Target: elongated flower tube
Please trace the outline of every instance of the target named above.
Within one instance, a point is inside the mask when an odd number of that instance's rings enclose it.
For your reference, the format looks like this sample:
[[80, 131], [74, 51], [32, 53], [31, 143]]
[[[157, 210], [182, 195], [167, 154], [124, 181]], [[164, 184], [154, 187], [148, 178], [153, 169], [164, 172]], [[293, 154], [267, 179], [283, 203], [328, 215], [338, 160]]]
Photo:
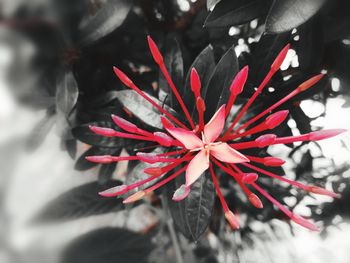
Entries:
[[[230, 85], [230, 94], [227, 105], [221, 105], [213, 115], [209, 122], [205, 123], [203, 116], [206, 106], [200, 92], [202, 84], [196, 69], [191, 69], [190, 84], [198, 114], [198, 120], [192, 119], [189, 112], [171, 78], [164, 64], [163, 57], [152, 38], [148, 36], [148, 41], [152, 56], [162, 72], [177, 100], [187, 121], [184, 123], [161, 107], [131, 81], [129, 77], [118, 68], [114, 68], [115, 73], [122, 83], [136, 92], [152, 105], [161, 115], [161, 122], [163, 126], [163, 131], [152, 132], [140, 128], [136, 125], [118, 116], [112, 115], [112, 120], [123, 132], [109, 128], [90, 126], [91, 131], [102, 136], [126, 138], [141, 141], [146, 141], [164, 148], [164, 153], [153, 153], [137, 152], [135, 156], [125, 156], [121, 157], [108, 155], [98, 156], [87, 156], [86, 159], [92, 162], [105, 164], [114, 162], [136, 160], [154, 165], [145, 169], [144, 173], [150, 177], [129, 185], [122, 185], [100, 192], [101, 196], [110, 197], [128, 194], [129, 190], [135, 190], [147, 183], [152, 186], [128, 196], [123, 203], [130, 203], [139, 200], [179, 176], [185, 176], [185, 183], [176, 190], [173, 196], [173, 201], [181, 201], [191, 194], [191, 186], [207, 171], [211, 176], [226, 218], [230, 226], [234, 229], [239, 229], [238, 217], [230, 210], [220, 189], [219, 183], [220, 179], [215, 173], [215, 169], [220, 169], [235, 180], [245, 194], [250, 203], [257, 208], [262, 209], [263, 203], [260, 197], [266, 198], [296, 223], [311, 230], [319, 230], [314, 224], [290, 211], [262, 188], [258, 183], [260, 177], [270, 177], [284, 182], [308, 192], [338, 198], [338, 194], [314, 185], [306, 185], [272, 173], [261, 167], [281, 166], [286, 162], [278, 157], [270, 156], [264, 157], [245, 155], [240, 150], [255, 148], [263, 148], [273, 145], [297, 142], [316, 141], [330, 138], [346, 131], [342, 129], [323, 130], [295, 136], [279, 137], [268, 131], [282, 124], [287, 117], [289, 112], [285, 110], [270, 113], [275, 109], [298, 94], [310, 88], [322, 78], [322, 73], [307, 80], [290, 93], [277, 102], [235, 129], [235, 126], [244, 115], [274, 74], [278, 71], [289, 49], [289, 45], [284, 47], [273, 63], [269, 72], [247, 103], [243, 106], [241, 111], [237, 112], [233, 121], [228, 120], [228, 116], [237, 97], [243, 90], [248, 74], [247, 65], [239, 72]], [[242, 142], [238, 141], [257, 133], [261, 135], [255, 139], [246, 139]], [[252, 172], [242, 172], [241, 167], [249, 168]], [[265, 120], [255, 123], [264, 116]], [[169, 174], [166, 178], [162, 178], [165, 174]]]

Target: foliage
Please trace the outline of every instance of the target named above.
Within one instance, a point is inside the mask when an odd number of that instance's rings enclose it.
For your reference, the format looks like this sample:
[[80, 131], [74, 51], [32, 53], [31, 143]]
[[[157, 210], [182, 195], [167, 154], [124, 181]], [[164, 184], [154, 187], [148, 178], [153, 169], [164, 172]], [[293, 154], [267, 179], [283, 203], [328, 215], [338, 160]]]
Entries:
[[[167, 109], [180, 118], [179, 107], [163, 77], [158, 71], [148, 51], [146, 35], [150, 33], [162, 48], [166, 65], [192, 115], [196, 116], [195, 106], [191, 100], [192, 92], [189, 85], [191, 68], [196, 67], [203, 84], [202, 95], [207, 105], [206, 120], [211, 117], [217, 108], [228, 100], [230, 83], [238, 71], [245, 65], [249, 66], [249, 77], [240, 104], [249, 98], [266, 73], [277, 54], [289, 42], [295, 51], [297, 63], [291, 63], [277, 73], [269, 83], [270, 88], [263, 92], [247, 116], [252, 116], [280, 99], [313, 74], [326, 70], [328, 75], [316, 87], [279, 108], [290, 110], [290, 119], [295, 121], [297, 131], [304, 134], [316, 128], [310, 125], [311, 119], [299, 106], [301, 100], [310, 99], [324, 103], [330, 97], [350, 95], [348, 86], [350, 73], [348, 64], [350, 52], [348, 43], [350, 20], [346, 11], [350, 8], [347, 0], [328, 1], [324, 0], [206, 0], [188, 1], [189, 10], [183, 11], [177, 1], [81, 0], [75, 2], [52, 0], [35, 2], [6, 0], [4, 6], [12, 3], [14, 7], [11, 12], [2, 14], [3, 19], [15, 18], [15, 23], [9, 23], [8, 28], [17, 34], [15, 38], [24, 39], [35, 46], [36, 52], [31, 61], [20, 55], [12, 73], [16, 97], [30, 106], [48, 112], [31, 133], [28, 143], [29, 150], [37, 148], [54, 125], [62, 141], [62, 146], [76, 161], [75, 169], [83, 171], [98, 165], [84, 160], [87, 155], [110, 155], [119, 156], [123, 149], [132, 156], [136, 149], [149, 147], [147, 143], [136, 144], [130, 139], [107, 138], [90, 133], [89, 125], [117, 128], [110, 118], [111, 113], [122, 116], [143, 128], [157, 132], [161, 126], [158, 112], [132, 91], [128, 90], [115, 78], [112, 68], [114, 64], [126, 72], [135, 83]], [[155, 198], [168, 199], [168, 208], [177, 230], [191, 240], [198, 240], [208, 230], [223, 240], [226, 230], [222, 224], [222, 216], [215, 198], [213, 185], [206, 174], [197, 182], [190, 196], [184, 202], [176, 203], [171, 202], [172, 193], [181, 183], [181, 177], [161, 191], [155, 193]], [[101, 164], [96, 182], [74, 188], [49, 204], [34, 220], [43, 221], [68, 220], [120, 210], [124, 207], [119, 199], [104, 199], [97, 196], [97, 192], [113, 182], [114, 164]], [[121, 229], [102, 229], [78, 238], [67, 250], [62, 262], [97, 262], [84, 257], [84, 251], [89, 251], [93, 244], [96, 254], [105, 253], [98, 262], [105, 262], [130, 256], [136, 251], [146, 257], [151, 247], [144, 237]], [[240, 236], [247, 237], [251, 235], [251, 224], [257, 220], [268, 222], [273, 218], [286, 219], [268, 202], [261, 213], [247, 204], [246, 200], [236, 187], [223, 177], [221, 184], [232, 210], [247, 214]], [[312, 178], [312, 161], [314, 157], [302, 146], [290, 145], [290, 160], [295, 161], [298, 154], [303, 156], [295, 170], [295, 177], [305, 181], [317, 182], [323, 184], [330, 182], [334, 190], [339, 190], [342, 181]], [[350, 216], [346, 200], [350, 197], [346, 187], [343, 198], [325, 205], [322, 213], [317, 213], [315, 207], [310, 206], [313, 220], [321, 221], [326, 217], [325, 225], [331, 224], [334, 215]], [[291, 189], [265, 179], [261, 182], [268, 192], [282, 200], [293, 197], [296, 202], [293, 208], [304, 199], [305, 193], [294, 194]], [[80, 156], [76, 157], [77, 141], [91, 146]], [[332, 90], [328, 80], [335, 77], [341, 80], [340, 90]], [[130, 162], [128, 166], [128, 174], [138, 176], [139, 172], [137, 164]], [[285, 124], [286, 129], [273, 131], [280, 136], [292, 135], [292, 129]], [[31, 83], [19, 83], [20, 78], [15, 75], [32, 75]], [[141, 246], [129, 247], [124, 251], [122, 243], [138, 241]], [[125, 258], [122, 262], [141, 262], [135, 258]], [[282, 168], [272, 168], [279, 174], [286, 174]], [[163, 209], [158, 202], [153, 202], [155, 209]], [[264, 157], [268, 154], [263, 148], [258, 154]], [[346, 169], [333, 173], [341, 175]]]

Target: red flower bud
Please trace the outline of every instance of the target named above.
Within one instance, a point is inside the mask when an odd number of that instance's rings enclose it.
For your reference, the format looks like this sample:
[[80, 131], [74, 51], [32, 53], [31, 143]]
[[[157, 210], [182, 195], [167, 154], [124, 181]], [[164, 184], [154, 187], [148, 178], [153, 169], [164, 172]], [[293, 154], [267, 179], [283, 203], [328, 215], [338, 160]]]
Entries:
[[304, 82], [298, 86], [298, 90], [300, 91], [304, 91], [308, 89], [314, 85], [323, 78], [324, 74], [319, 74], [317, 75], [312, 77]]
[[255, 182], [258, 178], [258, 174], [254, 173], [248, 173], [244, 174], [241, 180], [243, 183], [247, 184], [251, 184]]
[[190, 80], [191, 88], [196, 98], [200, 96], [201, 83], [200, 80], [199, 76], [195, 68], [192, 68], [190, 76]]
[[263, 206], [262, 202], [258, 196], [253, 193], [249, 194], [248, 198], [251, 204], [255, 206], [255, 207], [260, 209], [264, 207]]
[[239, 223], [237, 218], [233, 213], [233, 212], [229, 210], [225, 212], [225, 217], [226, 219], [230, 225], [232, 229], [238, 229], [240, 228]]
[[90, 125], [89, 128], [92, 131], [96, 134], [108, 137], [112, 137], [116, 135], [117, 133], [118, 132], [110, 128], [99, 127]]
[[264, 162], [262, 163], [266, 166], [282, 166], [285, 162], [285, 161], [279, 158], [275, 157], [264, 157]]
[[136, 125], [118, 116], [112, 114], [112, 119], [116, 125], [120, 127], [122, 129], [131, 133], [133, 133], [137, 132], [138, 129]]
[[279, 69], [283, 62], [287, 54], [290, 47], [290, 46], [289, 42], [280, 52], [277, 56], [272, 65], [271, 64], [271, 69], [275, 71], [279, 70]]
[[153, 40], [150, 36], [146, 37], [148, 38], [148, 42], [151, 53], [154, 59], [157, 64], [162, 64], [163, 62], [163, 57], [160, 52], [158, 48]]
[[248, 72], [249, 70], [248, 66], [246, 66], [240, 70], [232, 82], [230, 87], [230, 91], [235, 95], [237, 95], [241, 93], [246, 82], [248, 76]]
[[347, 131], [346, 129], [329, 129], [327, 130], [322, 130], [309, 133], [309, 140], [313, 141], [317, 141], [333, 137]]
[[127, 75], [116, 67], [113, 67], [113, 69], [115, 73], [118, 77], [127, 87], [131, 87], [133, 84], [133, 83]]
[[288, 110], [283, 110], [272, 114], [266, 118], [265, 122], [266, 126], [270, 129], [272, 129], [276, 127], [282, 123], [286, 118], [288, 116], [289, 112]]
[[277, 136], [274, 134], [266, 134], [261, 136], [260, 136], [254, 141], [259, 145], [256, 145], [260, 148], [263, 148], [270, 145], [276, 140]]

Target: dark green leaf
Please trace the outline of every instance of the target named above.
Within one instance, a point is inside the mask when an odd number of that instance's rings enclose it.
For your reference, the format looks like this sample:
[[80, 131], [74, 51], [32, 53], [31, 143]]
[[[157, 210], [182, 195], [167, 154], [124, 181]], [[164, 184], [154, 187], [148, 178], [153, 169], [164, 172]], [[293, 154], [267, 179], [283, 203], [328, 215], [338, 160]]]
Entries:
[[299, 65], [299, 69], [306, 72], [309, 71], [317, 71], [321, 70], [321, 61], [323, 57], [324, 48], [323, 37], [324, 39], [323, 30], [323, 26], [319, 26], [322, 24], [320, 19], [315, 19], [319, 17], [315, 17], [308, 22], [304, 24], [300, 27], [298, 31], [299, 39], [296, 46], [296, 52], [298, 56]]
[[26, 144], [26, 148], [31, 151], [35, 150], [36, 149], [42, 144], [46, 137], [49, 132], [55, 123], [56, 119], [54, 114], [52, 111], [48, 111], [43, 119], [37, 123], [33, 129], [28, 137]]
[[311, 120], [304, 112], [300, 107], [293, 107], [290, 112], [291, 114], [291, 115], [295, 121], [298, 129], [301, 134], [308, 133], [312, 131], [310, 121], [311, 123]]
[[[164, 62], [167, 69], [174, 83], [178, 90], [179, 94], [183, 94], [184, 87], [183, 82], [184, 68], [182, 54], [180, 47], [178, 42], [173, 34], [169, 34], [166, 39], [165, 43], [164, 58]], [[168, 97], [167, 101], [170, 101], [170, 104], [168, 103], [172, 108], [178, 111], [181, 109], [179, 104], [176, 98], [166, 80], [162, 73], [160, 71], [159, 76], [159, 86], [160, 90], [164, 91]]]
[[203, 98], [205, 95], [209, 80], [215, 67], [215, 60], [213, 50], [213, 46], [209, 45], [198, 55], [192, 64], [186, 78], [184, 94], [187, 96], [184, 96], [184, 100], [190, 112], [192, 112], [195, 108], [195, 103], [193, 103], [194, 97], [191, 90], [190, 83], [190, 73], [192, 68], [195, 68], [199, 74], [202, 85], [201, 94]]
[[206, 89], [205, 99], [206, 108], [205, 115], [205, 119], [208, 121], [213, 115], [217, 109], [219, 107], [227, 102], [229, 98], [230, 92], [229, 88], [231, 83], [238, 71], [238, 61], [233, 45], [223, 56], [218, 63], [213, 72], [210, 78], [208, 85]]
[[98, 174], [98, 182], [101, 186], [102, 185], [108, 182], [112, 177], [117, 165], [117, 163], [113, 163], [109, 164], [105, 164], [101, 165], [101, 167]]
[[80, 44], [87, 45], [92, 43], [98, 40], [112, 32], [122, 25], [130, 10], [134, 2], [130, 0], [108, 0], [98, 12], [83, 25], [80, 29]]
[[214, 9], [209, 15], [205, 21], [204, 26], [209, 27], [225, 27], [243, 24], [263, 15], [267, 13], [270, 5], [270, 0], [238, 0], [234, 1], [230, 0], [223, 0], [216, 5]]
[[70, 220], [96, 215], [117, 211], [123, 208], [122, 202], [120, 199], [106, 198], [99, 196], [98, 192], [107, 188], [117, 185], [116, 180], [102, 187], [96, 182], [90, 183], [76, 187], [62, 194], [47, 204], [38, 214], [33, 221], [35, 222], [46, 223]]
[[327, 0], [275, 0], [270, 10], [266, 20], [266, 31], [272, 33], [278, 33], [288, 31], [304, 23], [317, 13], [320, 8], [321, 8], [326, 1]]
[[113, 262], [128, 263], [144, 263], [148, 262], [147, 258], [153, 248], [151, 240], [146, 236], [135, 233], [125, 229], [108, 227], [90, 232], [79, 237], [74, 240], [65, 248], [62, 256], [61, 263], [109, 263]]
[[213, 7], [222, 0], [207, 0], [207, 9], [209, 10]]
[[198, 240], [208, 227], [215, 201], [215, 188], [208, 172], [206, 172], [192, 185], [190, 193], [187, 198], [179, 202], [174, 202], [172, 199], [174, 192], [180, 185], [184, 183], [184, 175], [181, 175], [167, 184], [166, 183], [165, 192], [169, 205], [170, 211], [176, 226], [184, 236], [190, 239]]
[[[125, 184], [128, 185], [132, 184], [139, 181], [149, 178], [149, 175], [144, 173], [144, 169], [150, 167], [160, 167], [159, 163], [151, 164], [143, 162], [139, 162], [133, 167], [132, 168], [130, 172], [128, 172], [128, 176], [126, 177]], [[128, 195], [136, 192], [141, 189], [144, 189], [158, 181], [163, 177], [160, 177], [156, 179], [137, 188], [138, 189], [131, 190], [128, 194]], [[163, 148], [157, 147], [152, 153], [156, 154], [160, 154], [164, 152]]]
[[285, 32], [287, 33], [282, 33], [277, 35], [265, 34], [262, 35], [259, 41], [252, 49], [251, 53], [252, 57], [252, 61], [249, 65], [249, 81], [253, 82], [253, 85], [259, 85], [269, 70], [274, 60], [278, 54], [282, 49], [289, 41], [290, 37], [290, 32]]
[[66, 71], [62, 77], [61, 82], [58, 84], [56, 92], [56, 101], [57, 113], [61, 112], [65, 115], [64, 116], [68, 117], [76, 103], [78, 99], [79, 92], [77, 83], [71, 71], [67, 72]]
[[[121, 104], [125, 107], [138, 118], [148, 125], [155, 128], [162, 129], [162, 125], [160, 119], [160, 115], [159, 111], [155, 108], [147, 101], [142, 97], [132, 90], [123, 90], [118, 92], [117, 97]], [[162, 102], [152, 96], [147, 94], [148, 98], [149, 97], [160, 106], [163, 106]], [[176, 115], [175, 111], [165, 105], [164, 104], [164, 108], [168, 111], [173, 115]]]

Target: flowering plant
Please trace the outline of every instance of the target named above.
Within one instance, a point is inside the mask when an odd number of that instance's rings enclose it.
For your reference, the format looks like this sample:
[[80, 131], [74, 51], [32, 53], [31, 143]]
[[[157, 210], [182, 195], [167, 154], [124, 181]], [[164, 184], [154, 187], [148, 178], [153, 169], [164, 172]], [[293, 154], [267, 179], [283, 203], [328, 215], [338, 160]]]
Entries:
[[[233, 120], [229, 121], [229, 115], [237, 97], [243, 90], [248, 74], [247, 65], [236, 75], [230, 86], [230, 95], [227, 103], [220, 106], [208, 122], [204, 122], [205, 103], [201, 96], [201, 84], [200, 77], [195, 68], [191, 68], [191, 88], [194, 96], [198, 117], [197, 123], [192, 118], [171, 77], [164, 63], [164, 59], [151, 37], [148, 37], [149, 46], [153, 57], [167, 81], [179, 104], [187, 120], [186, 124], [161, 106], [134, 84], [125, 73], [115, 67], [114, 72], [123, 83], [145, 99], [162, 114], [161, 119], [164, 131], [149, 132], [118, 116], [112, 115], [113, 123], [126, 132], [121, 132], [110, 128], [90, 126], [91, 131], [102, 136], [126, 138], [144, 141], [153, 142], [152, 147], [162, 147], [168, 151], [159, 154], [139, 152], [134, 156], [121, 157], [108, 155], [90, 156], [85, 157], [89, 161], [103, 164], [115, 162], [136, 160], [150, 164], [161, 163], [157, 166], [145, 168], [144, 172], [150, 177], [128, 185], [122, 184], [99, 193], [103, 196], [108, 197], [123, 195], [147, 183], [161, 179], [150, 187], [128, 196], [122, 203], [135, 202], [179, 176], [185, 176], [185, 184], [181, 185], [174, 193], [172, 199], [177, 202], [182, 201], [191, 193], [191, 187], [205, 171], [209, 170], [226, 218], [233, 229], [239, 229], [239, 222], [236, 215], [229, 208], [221, 191], [215, 170], [217, 167], [233, 178], [243, 190], [251, 204], [257, 208], [264, 208], [261, 200], [250, 188], [254, 189], [276, 206], [294, 222], [311, 230], [319, 230], [314, 224], [289, 210], [268, 193], [257, 183], [258, 177], [262, 174], [288, 183], [311, 193], [329, 196], [335, 198], [340, 197], [336, 193], [317, 186], [303, 184], [275, 174], [253, 165], [259, 163], [265, 166], [280, 166], [284, 164], [284, 160], [276, 157], [267, 157], [249, 156], [241, 153], [240, 150], [255, 148], [263, 148], [273, 145], [304, 141], [316, 141], [326, 139], [342, 133], [343, 129], [322, 130], [296, 136], [281, 137], [265, 132], [279, 126], [286, 118], [288, 114], [287, 110], [278, 111], [271, 114], [271, 112], [293, 97], [310, 88], [322, 78], [322, 74], [317, 75], [300, 84], [297, 88], [274, 104], [252, 118], [235, 128], [243, 116], [280, 67], [289, 49], [289, 45], [285, 46], [280, 52], [274, 61], [267, 75]], [[249, 140], [252, 134], [265, 133], [254, 140]], [[246, 173], [242, 171], [241, 167], [249, 168], [253, 172]], [[229, 127], [223, 132], [225, 126]], [[259, 121], [266, 116], [265, 120]]]

